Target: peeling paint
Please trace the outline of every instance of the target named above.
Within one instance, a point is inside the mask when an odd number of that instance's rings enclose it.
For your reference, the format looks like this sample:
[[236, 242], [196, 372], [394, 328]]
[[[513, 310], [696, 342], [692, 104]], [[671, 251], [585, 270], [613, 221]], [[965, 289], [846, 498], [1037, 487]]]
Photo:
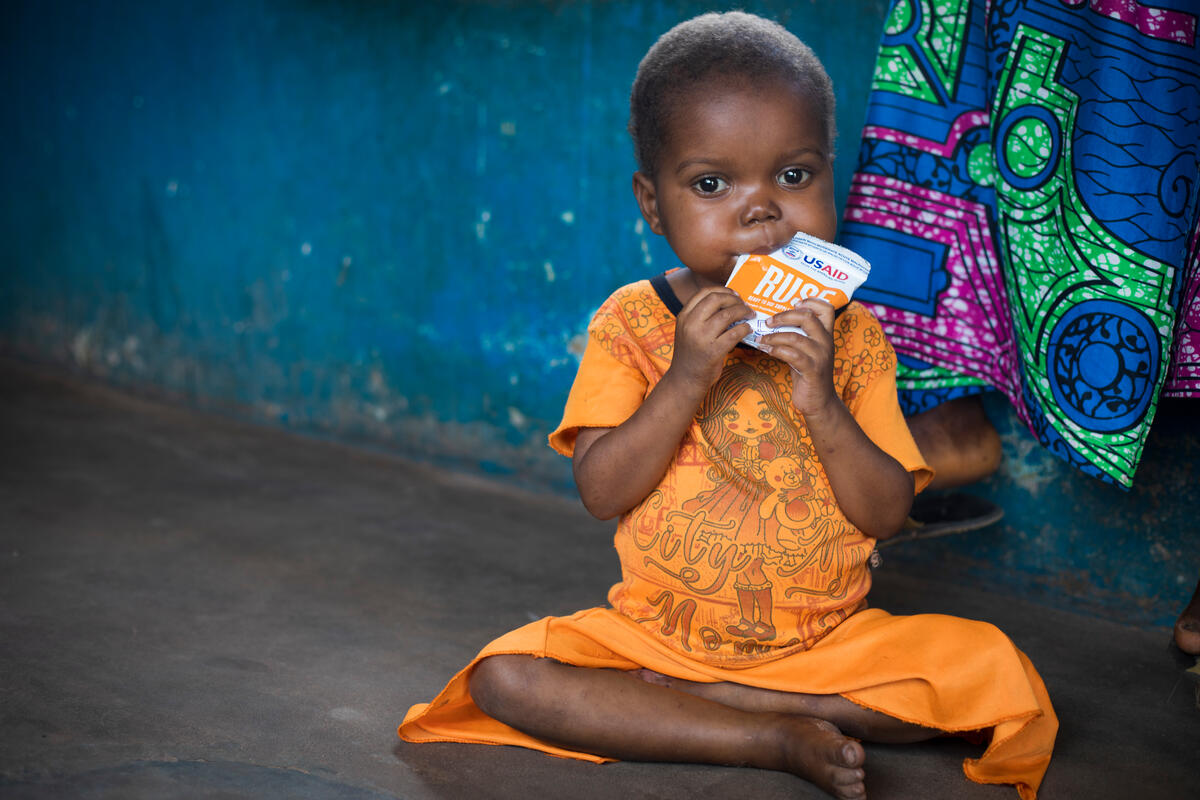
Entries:
[[581, 358], [586, 347], [587, 340], [587, 336], [586, 332], [582, 332], [576, 334], [569, 339], [567, 346], [568, 352], [576, 356]]
[[1022, 431], [1017, 434], [1002, 437], [1002, 445], [1004, 453], [1001, 469], [1005, 475], [1035, 498], [1041, 493], [1043, 489], [1055, 480], [1059, 472], [1058, 465], [1043, 458], [1042, 449], [1038, 443], [1027, 436]]
[[646, 267], [651, 267], [653, 263], [649, 242], [646, 233], [646, 226], [643, 218], [639, 217], [634, 224], [634, 232], [638, 239], [643, 262]]

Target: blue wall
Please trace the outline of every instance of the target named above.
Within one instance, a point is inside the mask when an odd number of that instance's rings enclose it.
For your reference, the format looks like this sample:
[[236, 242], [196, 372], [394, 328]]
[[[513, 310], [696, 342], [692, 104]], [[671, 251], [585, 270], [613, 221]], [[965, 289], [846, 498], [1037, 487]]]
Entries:
[[[629, 189], [634, 163], [625, 131], [628, 89], [639, 59], [660, 31], [706, 8], [702, 3], [335, 2], [125, 3], [60, 1], [19, 3], [4, 31], [3, 222], [7, 242], [0, 328], [15, 347], [68, 360], [117, 382], [159, 385], [205, 405], [232, 405], [258, 418], [337, 433], [393, 440], [412, 452], [563, 483], [569, 479], [542, 442], [557, 420], [591, 310], [619, 284], [673, 264], [670, 253], [641, 223]], [[862, 120], [872, 52], [885, 9], [882, 0], [854, 0], [838, 4], [750, 4], [788, 23], [824, 54], [841, 89], [841, 123], [851, 143], [837, 173], [843, 197]]]
[[[570, 492], [570, 466], [544, 447], [574, 373], [589, 314], [615, 286], [674, 265], [669, 251], [641, 223], [628, 186], [634, 164], [625, 131], [628, 88], [639, 59], [656, 36], [677, 21], [717, 6], [696, 2], [475, 2], [409, 3], [252, 0], [237, 3], [59, 2], [9, 3], [0, 56], [4, 85], [0, 164], [5, 188], [0, 226], [6, 245], [0, 289], [0, 346], [4, 351], [75, 368], [120, 385], [162, 390], [185, 402], [303, 431], [364, 442], [453, 466]], [[1047, 595], [1047, 600], [1142, 621], [1168, 622], [1197, 576], [1195, 526], [1182, 516], [1198, 495], [1196, 431], [1185, 430], [1178, 492], [1154, 496], [1168, 524], [1142, 516], [1138, 488], [1132, 496], [1074, 474], [1031, 445], [1002, 405], [992, 409], [1004, 433], [1009, 464], [983, 488], [1009, 507], [1008, 525], [978, 536], [894, 550], [902, 565]], [[885, 0], [744, 3], [782, 22], [811, 44], [826, 63], [837, 87], [842, 146], [837, 168], [838, 200], [846, 196]]]

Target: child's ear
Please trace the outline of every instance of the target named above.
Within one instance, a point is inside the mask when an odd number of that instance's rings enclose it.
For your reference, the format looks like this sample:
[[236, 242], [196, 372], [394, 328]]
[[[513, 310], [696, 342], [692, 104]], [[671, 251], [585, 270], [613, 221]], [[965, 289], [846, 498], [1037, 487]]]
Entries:
[[658, 210], [656, 191], [652, 180], [641, 171], [637, 171], [633, 175], [632, 181], [634, 194], [643, 217], [654, 233], [664, 235]]

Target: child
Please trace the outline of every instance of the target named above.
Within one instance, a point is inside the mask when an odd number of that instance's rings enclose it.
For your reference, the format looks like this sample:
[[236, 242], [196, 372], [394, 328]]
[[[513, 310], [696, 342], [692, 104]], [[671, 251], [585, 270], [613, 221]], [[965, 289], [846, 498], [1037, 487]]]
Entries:
[[632, 186], [645, 221], [668, 242], [685, 267], [620, 289], [599, 309], [589, 329], [589, 342], [552, 446], [571, 457], [583, 504], [598, 518], [620, 517], [616, 541], [623, 577], [609, 594], [611, 606], [532, 623], [493, 642], [430, 703], [412, 707], [399, 732], [404, 739], [518, 744], [569, 757], [746, 765], [793, 772], [840, 798], [865, 797], [863, 740], [910, 743], [948, 732], [977, 734], [992, 742], [982, 757], [965, 763], [968, 776], [982, 783], [1015, 783], [1022, 798], [1034, 798], [1049, 759], [1058, 723], [1036, 670], [1003, 634], [988, 624], [937, 615], [894, 617], [866, 605], [873, 542], [897, 532], [929, 474], [900, 414], [894, 382], [895, 357], [874, 317], [858, 303], [837, 314], [825, 303], [810, 299], [774, 317], [774, 324], [798, 326], [807, 334], [780, 332], [764, 337], [769, 353], [738, 345], [751, 312], [724, 283], [740, 253], [772, 251], [799, 230], [832, 241], [836, 231], [832, 168], [834, 113], [830, 81], [812, 52], [783, 28], [754, 16], [734, 13], [696, 17], [664, 34], [642, 61], [632, 91], [630, 128], [639, 165]]

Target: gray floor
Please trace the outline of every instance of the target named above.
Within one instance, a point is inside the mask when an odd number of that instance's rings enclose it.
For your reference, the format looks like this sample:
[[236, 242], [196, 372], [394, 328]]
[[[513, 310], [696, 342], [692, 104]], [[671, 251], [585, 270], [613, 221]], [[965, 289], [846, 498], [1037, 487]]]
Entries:
[[[745, 769], [628, 763], [594, 766], [512, 748], [399, 742], [393, 730], [409, 704], [429, 698], [487, 640], [530, 619], [596, 605], [616, 575], [609, 524], [591, 521], [574, 502], [520, 492], [378, 455], [160, 405], [0, 361], [0, 762], [0, 798], [614, 798], [823, 797], [819, 791], [790, 775]], [[874, 603], [895, 612], [937, 611], [990, 620], [1005, 629], [1041, 669], [1062, 722], [1058, 746], [1043, 789], [1043, 798], [1200, 798], [1200, 712], [1164, 629], [1138, 630], [994, 595], [906, 578], [885, 566], [878, 574]], [[974, 785], [963, 779], [958, 763], [978, 750], [954, 739], [918, 746], [868, 748], [871, 798], [1017, 798], [1012, 788]]]

